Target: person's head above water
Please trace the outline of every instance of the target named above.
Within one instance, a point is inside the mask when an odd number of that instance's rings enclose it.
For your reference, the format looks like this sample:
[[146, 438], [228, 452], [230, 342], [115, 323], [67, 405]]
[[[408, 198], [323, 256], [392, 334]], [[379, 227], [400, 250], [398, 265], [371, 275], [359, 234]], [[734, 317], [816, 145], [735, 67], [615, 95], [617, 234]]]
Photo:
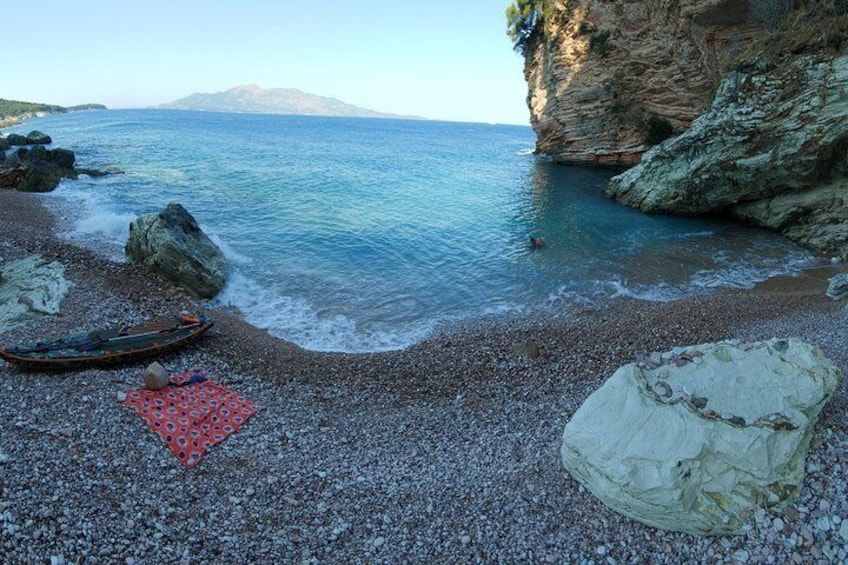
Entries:
[[532, 236], [530, 238], [530, 243], [532, 247], [543, 247], [545, 244], [544, 240], [540, 237], [536, 237]]

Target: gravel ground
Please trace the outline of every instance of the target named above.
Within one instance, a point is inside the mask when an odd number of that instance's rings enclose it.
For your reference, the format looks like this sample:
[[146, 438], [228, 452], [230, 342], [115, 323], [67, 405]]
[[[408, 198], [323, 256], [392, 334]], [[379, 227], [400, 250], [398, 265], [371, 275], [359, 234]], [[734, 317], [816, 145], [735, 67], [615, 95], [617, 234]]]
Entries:
[[[698, 562], [799, 563], [845, 561], [848, 550], [848, 500], [845, 482], [848, 395], [845, 381], [824, 411], [811, 449], [802, 496], [782, 514], [756, 511], [744, 536], [698, 537], [652, 529], [609, 511], [567, 474], [558, 456], [563, 425], [587, 396], [633, 354], [728, 338], [753, 339], [795, 335], [821, 347], [844, 371], [848, 370], [848, 309], [823, 297], [821, 272], [805, 278], [773, 281], [759, 289], [663, 303], [620, 300], [604, 307], [578, 312], [570, 319], [510, 320], [452, 329], [404, 351], [375, 354], [332, 354], [308, 352], [243, 323], [236, 312], [211, 311], [217, 326], [195, 345], [157, 359], [172, 370], [195, 368], [255, 400], [260, 410], [235, 434], [211, 450], [198, 466], [187, 471], [133, 411], [118, 402], [118, 393], [141, 385], [140, 376], [149, 361], [112, 369], [53, 374], [27, 373], [0, 362], [0, 561], [4, 563], [664, 563]], [[62, 262], [73, 285], [59, 316], [7, 332], [0, 341], [10, 343], [206, 308], [178, 291], [128, 265], [105, 262], [52, 236], [52, 219], [34, 195], [0, 192], [0, 256], [7, 261], [37, 252]]]

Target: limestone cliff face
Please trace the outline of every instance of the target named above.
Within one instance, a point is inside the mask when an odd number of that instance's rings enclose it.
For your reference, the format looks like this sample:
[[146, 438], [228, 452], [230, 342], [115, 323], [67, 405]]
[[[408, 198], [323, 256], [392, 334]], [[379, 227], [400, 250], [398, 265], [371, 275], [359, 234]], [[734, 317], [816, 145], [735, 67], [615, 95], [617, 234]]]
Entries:
[[709, 109], [695, 121], [687, 132], [654, 148], [645, 155], [640, 164], [614, 178], [606, 190], [607, 195], [647, 212], [681, 214], [728, 213], [746, 221], [778, 230], [804, 245], [848, 259], [848, 46], [838, 52], [800, 55], [781, 65], [756, 64], [745, 70], [732, 73], [725, 79]]
[[779, 18], [783, 1], [761, 2], [750, 0], [551, 0], [537, 30], [525, 48], [525, 77], [529, 86], [528, 103], [531, 113], [531, 123], [537, 134], [537, 152], [551, 155], [558, 163], [627, 166], [637, 163], [645, 151], [661, 137], [684, 131], [707, 106], [719, 81], [724, 64], [741, 50], [747, 41], [761, 34]]

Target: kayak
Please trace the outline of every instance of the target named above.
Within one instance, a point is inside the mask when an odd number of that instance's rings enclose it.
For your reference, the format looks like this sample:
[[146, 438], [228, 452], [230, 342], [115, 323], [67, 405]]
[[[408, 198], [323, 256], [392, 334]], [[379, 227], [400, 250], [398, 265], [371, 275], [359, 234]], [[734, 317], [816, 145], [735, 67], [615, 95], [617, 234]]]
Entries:
[[192, 342], [213, 326], [213, 319], [202, 315], [150, 321], [139, 325], [118, 327], [81, 334], [67, 336], [28, 345], [0, 348], [0, 358], [27, 369], [50, 370], [62, 370], [114, 364], [133, 360], [169, 351]]

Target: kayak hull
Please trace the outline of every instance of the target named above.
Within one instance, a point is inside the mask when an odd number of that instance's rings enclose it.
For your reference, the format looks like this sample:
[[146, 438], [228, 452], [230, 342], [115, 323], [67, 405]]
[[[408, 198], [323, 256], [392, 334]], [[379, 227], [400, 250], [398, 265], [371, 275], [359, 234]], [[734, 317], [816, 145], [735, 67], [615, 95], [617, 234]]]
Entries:
[[158, 320], [134, 326], [117, 327], [82, 334], [66, 336], [51, 340], [28, 345], [0, 348], [0, 358], [29, 370], [51, 371], [81, 369], [96, 366], [106, 366], [133, 361], [173, 350], [193, 342], [214, 325], [213, 319], [204, 315]]

